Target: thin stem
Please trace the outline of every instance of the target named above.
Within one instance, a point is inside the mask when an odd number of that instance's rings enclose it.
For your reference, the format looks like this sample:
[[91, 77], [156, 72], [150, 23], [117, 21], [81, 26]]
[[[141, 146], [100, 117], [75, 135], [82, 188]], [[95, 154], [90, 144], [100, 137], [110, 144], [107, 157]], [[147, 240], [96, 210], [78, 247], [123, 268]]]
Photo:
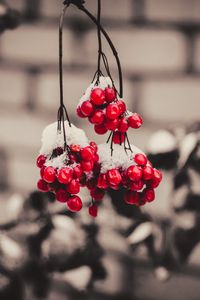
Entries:
[[98, 52], [98, 57], [97, 74], [97, 80], [99, 83], [99, 80], [101, 64], [102, 47], [101, 32], [100, 26], [101, 22], [101, 0], [97, 0], [98, 2], [97, 20], [98, 24], [97, 28], [98, 40], [99, 47]]
[[[119, 59], [118, 54], [114, 46], [112, 41], [107, 33], [101, 25], [100, 23], [99, 26], [99, 27], [102, 33], [106, 39], [115, 57], [117, 63], [119, 76], [119, 95], [122, 99], [123, 95], [123, 80], [121, 64]], [[82, 5], [81, 5], [77, 7], [84, 12], [98, 27], [98, 22], [94, 16]]]
[[[62, 111], [63, 107], [66, 115], [66, 117], [68, 122], [70, 127], [71, 127], [71, 124], [67, 110], [64, 104], [64, 100], [63, 83], [63, 27], [65, 14], [67, 9], [69, 5], [65, 5], [62, 12], [60, 19], [59, 30], [59, 76], [60, 94], [60, 107]], [[63, 114], [64, 116], [64, 113]]]

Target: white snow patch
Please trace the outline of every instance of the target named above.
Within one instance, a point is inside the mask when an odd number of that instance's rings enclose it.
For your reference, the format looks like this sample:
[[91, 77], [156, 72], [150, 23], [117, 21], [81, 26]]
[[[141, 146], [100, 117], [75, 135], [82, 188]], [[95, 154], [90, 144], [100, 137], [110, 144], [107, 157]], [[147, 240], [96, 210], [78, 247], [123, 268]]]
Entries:
[[140, 149], [133, 145], [131, 145], [131, 146], [133, 153], [129, 151], [126, 153], [123, 145], [113, 145], [113, 153], [111, 157], [111, 153], [110, 144], [104, 143], [106, 144], [100, 144], [98, 147], [99, 162], [101, 163], [101, 173], [105, 173], [109, 170], [115, 168], [120, 168], [120, 167], [124, 170], [126, 170], [129, 166], [134, 165], [135, 165], [133, 158], [136, 154], [140, 153], [144, 154], [144, 152], [140, 150]]
[[109, 86], [112, 86], [112, 82], [110, 77], [105, 77], [101, 76], [99, 79], [99, 84], [97, 85], [95, 85], [96, 79], [94, 80], [86, 90], [82, 97], [80, 99], [78, 104], [78, 108], [84, 101], [86, 101], [90, 99], [90, 96], [92, 89], [97, 88], [105, 89], [106, 88]]
[[[47, 126], [44, 130], [42, 134], [42, 146], [39, 153], [47, 156], [50, 155], [55, 148], [64, 146], [64, 137], [63, 132], [59, 133], [58, 134], [57, 126], [57, 122], [56, 122]], [[89, 142], [83, 130], [71, 124], [71, 128], [69, 125], [67, 121], [65, 121], [65, 127], [67, 144], [70, 146], [70, 145], [75, 144], [79, 145], [83, 147], [87, 146]]]

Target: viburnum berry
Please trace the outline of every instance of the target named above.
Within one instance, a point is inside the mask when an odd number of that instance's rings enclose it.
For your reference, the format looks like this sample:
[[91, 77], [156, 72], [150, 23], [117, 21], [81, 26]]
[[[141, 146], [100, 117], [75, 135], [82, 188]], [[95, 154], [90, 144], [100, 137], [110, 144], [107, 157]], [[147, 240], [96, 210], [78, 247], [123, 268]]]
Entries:
[[87, 147], [82, 148], [80, 152], [81, 158], [85, 161], [89, 161], [93, 160], [94, 154], [93, 149], [89, 146], [85, 146]]
[[71, 194], [78, 194], [80, 191], [80, 184], [79, 180], [75, 179], [72, 179], [70, 183], [68, 184], [67, 188], [67, 192]]
[[93, 170], [94, 162], [92, 161], [82, 161], [81, 164], [83, 171], [88, 172], [92, 171]]
[[51, 183], [53, 183], [55, 181], [56, 175], [56, 170], [51, 166], [47, 167], [46, 166], [43, 172], [43, 178], [46, 182]]
[[91, 143], [90, 141], [90, 146], [94, 151], [94, 153], [96, 153], [98, 148], [96, 143], [92, 141]]
[[75, 212], [77, 212], [81, 210], [82, 208], [82, 202], [79, 196], [75, 195], [73, 196], [72, 196], [68, 199], [67, 204], [68, 207], [70, 211]]
[[106, 127], [102, 124], [100, 125], [95, 125], [94, 128], [95, 132], [100, 135], [102, 135], [106, 133], [108, 131]]
[[76, 153], [79, 153], [81, 149], [80, 145], [72, 144], [70, 147], [71, 150]]
[[139, 193], [137, 192], [128, 190], [127, 192], [126, 190], [124, 197], [124, 201], [128, 204], [133, 205], [137, 205], [139, 202]]
[[37, 187], [40, 191], [44, 192], [48, 192], [49, 191], [49, 187], [47, 182], [42, 179], [40, 179], [37, 183]]
[[154, 172], [152, 167], [148, 166], [147, 166], [143, 168], [143, 178], [144, 180], [148, 180], [152, 179]]
[[96, 218], [98, 213], [98, 209], [97, 205], [93, 204], [91, 204], [88, 209], [89, 215], [95, 218]]
[[94, 107], [92, 103], [88, 100], [86, 101], [85, 101], [81, 104], [80, 109], [82, 114], [87, 117], [91, 116], [94, 110]]
[[112, 119], [107, 119], [105, 123], [104, 122], [105, 127], [109, 130], [114, 131], [118, 128], [119, 122], [119, 120], [118, 119], [110, 120]]
[[108, 171], [107, 172], [107, 179], [110, 185], [115, 186], [119, 185], [121, 183], [122, 179], [120, 172], [116, 169], [112, 169]]
[[127, 132], [128, 128], [129, 128], [128, 121], [126, 117], [122, 117], [119, 122], [118, 130], [119, 132], [123, 132], [123, 133]]
[[40, 175], [42, 179], [44, 174], [44, 169], [47, 167], [43, 166], [40, 170]]
[[57, 177], [58, 181], [63, 184], [67, 184], [72, 180], [73, 174], [73, 170], [71, 168], [67, 167], [63, 167], [63, 168], [59, 170]]
[[135, 191], [140, 191], [144, 186], [144, 182], [141, 180], [135, 182], [133, 181], [131, 182], [129, 186], [130, 188], [130, 190]]
[[140, 153], [139, 153], [134, 156], [134, 160], [138, 165], [142, 166], [146, 166], [147, 162], [147, 158], [144, 154]]
[[128, 176], [130, 180], [134, 181], [138, 181], [142, 178], [143, 172], [142, 173], [142, 168], [138, 166], [130, 166], [127, 170], [127, 176]]
[[105, 94], [106, 102], [113, 102], [116, 98], [116, 90], [114, 88], [108, 87], [105, 89]]
[[87, 181], [87, 183], [86, 184], [88, 189], [91, 190], [95, 189], [97, 184], [97, 178], [93, 178], [95, 177], [91, 178]]
[[162, 179], [162, 174], [159, 170], [155, 169], [153, 169], [153, 180], [158, 181], [156, 182], [160, 183]]
[[150, 180], [145, 184], [148, 186], [148, 187], [154, 189], [158, 187], [160, 183], [160, 182], [154, 179]]
[[155, 200], [155, 193], [153, 189], [149, 189], [147, 188], [143, 190], [143, 196], [146, 202], [153, 202], [151, 201]]
[[99, 88], [94, 88], [91, 93], [90, 99], [91, 101], [94, 105], [102, 105], [105, 101], [105, 93], [103, 89]]
[[123, 100], [118, 100], [114, 103], [116, 103], [120, 110], [120, 115], [124, 114], [126, 110], [126, 105]]
[[104, 122], [104, 112], [103, 114], [102, 110], [96, 110], [93, 114], [89, 119], [92, 124], [100, 125], [101, 124]]
[[100, 174], [98, 178], [97, 187], [101, 189], [107, 189], [109, 185], [108, 184], [106, 174]]
[[75, 179], [79, 179], [83, 173], [83, 171], [80, 164], [77, 164], [73, 169], [73, 176]]
[[95, 188], [93, 189], [91, 189], [90, 192], [92, 198], [96, 201], [101, 201], [105, 194], [105, 191], [103, 189]]
[[125, 139], [125, 134], [117, 131], [113, 133], [113, 143], [115, 144], [119, 144], [124, 143]]
[[72, 154], [69, 154], [69, 158], [71, 162], [76, 162], [77, 161], [77, 157], [74, 152], [74, 154], [70, 153]]
[[118, 118], [118, 117], [120, 114], [120, 110], [117, 104], [115, 103], [111, 104], [109, 104], [106, 109], [106, 117], [113, 120], [114, 119]]
[[85, 116], [82, 112], [80, 107], [78, 107], [76, 111], [78, 116], [81, 118], [87, 118], [87, 116]]
[[68, 201], [69, 197], [69, 193], [65, 190], [63, 189], [59, 189], [56, 193], [56, 198], [59, 202], [64, 203]]
[[93, 159], [94, 163], [97, 163], [99, 160], [99, 155], [96, 153], [95, 152]]
[[46, 157], [43, 155], [39, 155], [37, 158], [37, 159], [36, 163], [38, 168], [42, 168], [43, 167], [45, 162], [46, 162]]
[[135, 113], [133, 113], [130, 117], [129, 115], [128, 122], [130, 127], [136, 129], [140, 128], [143, 123], [142, 119], [139, 114]]

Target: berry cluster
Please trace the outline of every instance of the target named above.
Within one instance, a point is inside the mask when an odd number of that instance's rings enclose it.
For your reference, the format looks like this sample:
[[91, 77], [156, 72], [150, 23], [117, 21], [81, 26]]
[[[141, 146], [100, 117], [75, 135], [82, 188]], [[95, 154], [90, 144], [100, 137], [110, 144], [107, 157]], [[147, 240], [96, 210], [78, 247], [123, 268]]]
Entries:
[[113, 142], [117, 144], [123, 143], [125, 139], [125, 135], [129, 127], [137, 129], [142, 125], [142, 120], [140, 116], [136, 113], [131, 113], [127, 111], [126, 105], [122, 99], [118, 99], [116, 90], [112, 85], [111, 80], [106, 84], [102, 85], [101, 82], [103, 78], [101, 76], [99, 85], [92, 84], [87, 90], [81, 99], [79, 104], [77, 108], [77, 115], [82, 118], [88, 118], [90, 123], [94, 124], [94, 129], [96, 133], [102, 135], [110, 131], [114, 132], [113, 137]]
[[99, 161], [101, 168], [98, 174], [95, 176], [96, 180], [96, 188], [91, 190], [91, 195], [94, 199], [98, 201], [102, 199], [106, 190], [111, 189], [117, 190], [124, 189], [125, 191], [124, 201], [128, 204], [133, 204], [139, 206], [146, 204], [148, 202], [152, 202], [155, 198], [155, 194], [154, 189], [159, 186], [162, 179], [162, 175], [161, 172], [154, 168], [147, 158], [144, 154], [139, 152], [139, 149], [135, 147], [134, 153], [129, 156], [125, 157], [121, 156], [121, 162], [119, 156], [120, 153], [117, 153], [115, 157], [110, 157], [111, 165], [109, 162], [109, 155], [106, 159], [106, 152], [108, 153], [109, 150], [107, 145], [104, 144], [99, 146], [99, 153], [100, 159]]
[[[86, 186], [87, 179], [92, 177], [93, 171], [98, 163], [99, 158], [97, 152], [97, 146], [95, 142], [90, 142], [87, 146], [83, 147], [77, 144], [71, 144], [66, 151], [63, 147], [58, 147], [53, 150], [51, 154], [47, 155], [41, 154], [37, 157], [37, 167], [40, 168], [40, 178], [37, 184], [39, 190], [46, 192], [50, 191], [54, 193], [57, 201], [61, 202], [66, 204], [69, 210], [73, 212], [77, 212], [81, 210], [83, 205], [82, 201], [78, 194], [79, 194], [81, 187]], [[91, 208], [89, 208], [89, 214], [90, 212]]]

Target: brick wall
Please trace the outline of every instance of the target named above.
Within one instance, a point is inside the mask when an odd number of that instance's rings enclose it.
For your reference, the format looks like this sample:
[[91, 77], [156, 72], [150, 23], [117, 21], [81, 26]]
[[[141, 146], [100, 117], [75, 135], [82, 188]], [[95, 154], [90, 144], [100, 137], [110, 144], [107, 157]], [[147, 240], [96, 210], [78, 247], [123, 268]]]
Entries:
[[[117, 47], [123, 68], [125, 91], [124, 95], [130, 110], [137, 109], [145, 118], [145, 127], [134, 134], [134, 140], [140, 147], [145, 148], [145, 143], [152, 130], [179, 122], [186, 123], [199, 118], [200, 104], [200, 0], [170, 0], [166, 1], [156, 0], [102, 0], [103, 8], [103, 23]], [[27, 1], [23, 0], [6, 0], [12, 7], [18, 9], [23, 15], [23, 23], [17, 30], [8, 31], [1, 36], [0, 41], [0, 123], [1, 133], [0, 146], [4, 154], [9, 176], [9, 183], [11, 188], [26, 191], [33, 188], [37, 177], [37, 171], [34, 165], [34, 160], [40, 145], [40, 137], [43, 126], [55, 120], [58, 101], [58, 50], [57, 46], [58, 36], [58, 18], [62, 5], [62, 1], [48, 0]], [[97, 44], [95, 27], [77, 9], [71, 8], [66, 20], [64, 39], [65, 53], [64, 57], [65, 77], [65, 98], [73, 121], [87, 130], [89, 137], [94, 137], [85, 121], [77, 120], [75, 114], [75, 106], [82, 92], [88, 85], [96, 68], [96, 52]], [[117, 80], [117, 72], [115, 62], [108, 48], [105, 44], [105, 50], [108, 56], [114, 76]], [[95, 12], [95, 0], [86, 0], [87, 7]], [[105, 139], [98, 137], [98, 141]]]

